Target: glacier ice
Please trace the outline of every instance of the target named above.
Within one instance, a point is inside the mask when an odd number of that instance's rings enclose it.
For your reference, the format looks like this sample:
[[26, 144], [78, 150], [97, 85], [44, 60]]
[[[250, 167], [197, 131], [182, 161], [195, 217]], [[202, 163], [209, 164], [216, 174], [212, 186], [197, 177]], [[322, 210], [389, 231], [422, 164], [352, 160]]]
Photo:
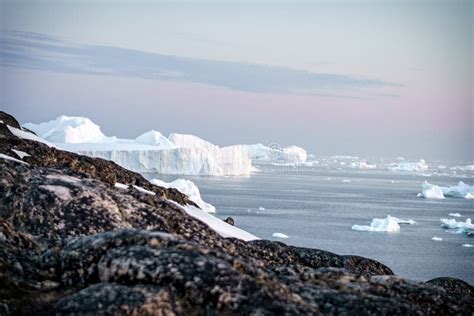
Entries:
[[203, 210], [209, 213], [215, 213], [216, 208], [212, 205], [203, 201], [200, 192], [198, 188], [192, 181], [185, 179], [178, 179], [171, 182], [165, 182], [158, 179], [153, 179], [149, 181], [155, 185], [166, 188], [174, 188], [185, 194]]
[[426, 181], [422, 184], [422, 192], [418, 195], [425, 198], [438, 199], [443, 199], [446, 197], [463, 198], [467, 199], [471, 199], [474, 194], [474, 186], [468, 185], [461, 181], [455, 186], [444, 187], [432, 184]]

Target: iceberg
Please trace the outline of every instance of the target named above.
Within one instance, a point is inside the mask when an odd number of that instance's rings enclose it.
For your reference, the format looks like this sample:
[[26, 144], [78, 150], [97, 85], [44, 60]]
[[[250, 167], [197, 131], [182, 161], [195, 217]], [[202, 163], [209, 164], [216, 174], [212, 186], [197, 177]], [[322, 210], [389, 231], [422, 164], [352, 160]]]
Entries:
[[442, 238], [435, 236], [431, 238], [433, 241], [443, 241], [443, 238]]
[[376, 169], [376, 165], [372, 164], [368, 164], [366, 161], [362, 161], [360, 162], [355, 162], [351, 163], [351, 167], [353, 168], [366, 169], [366, 170], [371, 169]]
[[474, 195], [474, 186], [468, 185], [461, 181], [456, 186], [444, 187], [438, 186], [425, 181], [422, 186], [422, 192], [418, 195], [425, 198], [438, 199], [443, 199], [446, 197], [472, 199]]
[[290, 237], [285, 234], [276, 232], [277, 233], [273, 233], [272, 236], [276, 238], [280, 238], [285, 239]]
[[201, 196], [198, 188], [192, 181], [184, 179], [178, 179], [171, 182], [165, 182], [158, 179], [153, 179], [149, 181], [155, 185], [166, 188], [174, 188], [185, 194], [194, 202], [204, 211], [210, 213], [215, 213], [216, 209], [214, 206], [208, 203], [204, 202]]
[[82, 117], [71, 117], [62, 115], [51, 121], [38, 124], [28, 123], [24, 125], [28, 129], [32, 130], [43, 138], [54, 143], [96, 143], [113, 140], [103, 134], [99, 126], [93, 123], [90, 119]]
[[468, 235], [474, 235], [474, 224], [472, 224], [471, 218], [467, 218], [465, 222], [459, 221], [459, 222], [454, 219], [442, 219], [444, 218], [440, 219], [441, 223], [441, 227], [448, 229], [455, 233], [462, 234], [464, 233]]
[[401, 162], [397, 163], [389, 168], [389, 170], [397, 172], [413, 172], [424, 171], [428, 170], [429, 166], [426, 163], [424, 159], [421, 159], [417, 162]]
[[380, 232], [400, 232], [400, 224], [414, 224], [416, 223], [413, 219], [407, 220], [400, 219], [389, 215], [383, 219], [376, 218], [372, 219], [370, 226], [364, 225], [353, 225], [351, 229], [359, 231]]
[[29, 123], [24, 125], [42, 137], [49, 144], [49, 142], [62, 149], [93, 157], [111, 160], [128, 169], [138, 172], [154, 172], [164, 174], [209, 175], [249, 175], [252, 170], [251, 160], [247, 155], [242, 145], [219, 147], [196, 136], [181, 134], [172, 134], [167, 138], [159, 132], [154, 130], [146, 132], [134, 139], [120, 139], [116, 137], [108, 137], [101, 132], [100, 127], [87, 118], [61, 116], [52, 121], [38, 124]]
[[292, 146], [284, 148], [281, 148], [277, 146], [274, 147], [266, 146], [262, 144], [255, 144], [251, 145], [243, 145], [243, 150], [254, 163], [259, 164], [277, 163], [294, 164], [298, 164], [306, 162], [307, 158], [307, 153], [303, 148], [296, 146]]

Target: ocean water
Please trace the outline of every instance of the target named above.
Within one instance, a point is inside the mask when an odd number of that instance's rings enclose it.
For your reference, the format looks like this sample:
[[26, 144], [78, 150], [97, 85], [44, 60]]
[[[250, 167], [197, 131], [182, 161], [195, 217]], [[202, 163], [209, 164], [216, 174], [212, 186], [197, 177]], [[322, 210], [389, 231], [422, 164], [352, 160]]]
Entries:
[[[216, 206], [217, 210], [216, 216], [222, 219], [231, 216], [235, 221], [235, 226], [246, 230], [262, 238], [281, 241], [291, 245], [322, 249], [340, 254], [353, 254], [375, 259], [389, 266], [397, 274], [413, 280], [426, 280], [442, 276], [458, 277], [474, 285], [474, 249], [460, 246], [467, 243], [474, 244], [474, 238], [463, 234], [455, 234], [440, 227], [440, 218], [451, 218], [448, 213], [459, 213], [463, 216], [455, 219], [465, 221], [467, 217], [474, 219], [474, 201], [460, 198], [447, 198], [443, 200], [430, 200], [416, 197], [424, 180], [440, 185], [453, 185], [460, 181], [472, 184], [474, 179], [448, 176], [427, 176], [363, 170], [356, 171], [309, 168], [298, 170], [282, 167], [273, 167], [249, 177], [208, 177], [184, 176], [197, 184], [204, 200]], [[417, 221], [415, 225], [402, 225], [399, 233], [369, 232], [351, 230], [353, 224], [369, 225], [372, 218], [384, 218], [388, 215]], [[165, 181], [175, 180], [177, 176], [146, 174], [147, 178], [159, 178]], [[289, 235], [287, 239], [273, 238], [272, 234], [277, 232]], [[433, 236], [442, 237], [444, 241], [432, 241]]]

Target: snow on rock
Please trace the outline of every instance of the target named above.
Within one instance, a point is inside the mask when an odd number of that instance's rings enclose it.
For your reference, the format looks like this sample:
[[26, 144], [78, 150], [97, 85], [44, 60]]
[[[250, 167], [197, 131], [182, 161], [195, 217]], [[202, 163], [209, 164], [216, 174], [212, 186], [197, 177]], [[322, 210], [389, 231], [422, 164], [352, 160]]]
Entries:
[[41, 137], [53, 143], [97, 143], [107, 141], [111, 141], [102, 132], [99, 126], [93, 123], [90, 119], [82, 117], [72, 117], [63, 115], [51, 121], [37, 124], [32, 123], [28, 123], [24, 125], [28, 129], [32, 130]]
[[11, 150], [21, 159], [22, 159], [25, 157], [31, 156], [27, 153], [19, 150], [13, 149]]
[[444, 199], [446, 197], [463, 198], [467, 199], [471, 199], [474, 194], [474, 186], [468, 185], [461, 181], [455, 186], [445, 187], [441, 187], [437, 185], [431, 184], [429, 182], [425, 181], [422, 186], [422, 193], [419, 195], [426, 198], [440, 199]]
[[204, 211], [210, 213], [215, 213], [216, 208], [212, 205], [203, 201], [198, 188], [192, 181], [184, 179], [178, 179], [171, 182], [165, 182], [158, 179], [153, 179], [149, 181], [155, 185], [166, 188], [174, 188], [185, 194], [194, 202]]
[[364, 225], [353, 225], [351, 229], [359, 231], [382, 232], [400, 232], [400, 224], [414, 224], [416, 223], [413, 219], [407, 220], [400, 219], [389, 215], [383, 219], [376, 218], [372, 219], [370, 226]]
[[156, 195], [156, 193], [145, 189], [142, 187], [135, 185], [133, 185], [133, 187], [142, 193], [144, 193], [150, 195]]
[[443, 238], [437, 237], [435, 236], [431, 238], [432, 240], [437, 241], [443, 241]]
[[0, 159], [3, 159], [13, 161], [19, 163], [25, 164], [27, 165], [29, 164], [23, 161], [7, 155], [3, 154], [0, 153]]
[[238, 228], [229, 224], [198, 208], [189, 205], [184, 207], [173, 201], [169, 200], [168, 201], [181, 208], [189, 215], [208, 225], [212, 229], [222, 236], [225, 237], [231, 237], [240, 239], [245, 241], [256, 240], [260, 238], [244, 230]]
[[428, 170], [429, 166], [426, 163], [424, 159], [421, 159], [417, 162], [400, 162], [389, 168], [389, 170], [393, 171], [410, 172], [424, 171]]
[[266, 146], [262, 144], [254, 144], [252, 145], [243, 145], [243, 149], [247, 155], [251, 158], [253, 162], [257, 164], [278, 163], [286, 163], [297, 164], [306, 162], [307, 157], [307, 153], [302, 147], [292, 146], [284, 148], [275, 148]]
[[114, 184], [114, 187], [120, 189], [126, 190], [130, 187], [129, 186], [122, 183], [118, 183], [118, 182]]
[[43, 143], [50, 147], [58, 147], [44, 139], [32, 133], [25, 131], [19, 129], [8, 125], [7, 126], [11, 133], [17, 137], [24, 139], [30, 140]]
[[459, 222], [454, 219], [442, 219], [444, 218], [440, 219], [441, 223], [441, 227], [451, 230], [456, 233], [462, 234], [464, 233], [468, 235], [474, 235], [474, 224], [472, 224], [471, 218], [467, 218], [465, 222], [459, 221]]
[[272, 236], [276, 238], [280, 238], [285, 239], [290, 237], [285, 234], [276, 232], [277, 233], [273, 233]]

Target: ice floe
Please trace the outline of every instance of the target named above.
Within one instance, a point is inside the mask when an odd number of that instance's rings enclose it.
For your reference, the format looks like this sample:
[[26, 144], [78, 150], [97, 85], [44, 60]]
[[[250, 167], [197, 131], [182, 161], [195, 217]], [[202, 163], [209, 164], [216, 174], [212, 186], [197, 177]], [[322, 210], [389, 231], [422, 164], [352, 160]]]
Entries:
[[200, 192], [198, 188], [192, 181], [185, 179], [178, 179], [171, 182], [165, 182], [161, 180], [157, 179], [153, 179], [149, 181], [155, 185], [166, 188], [174, 188], [185, 194], [203, 210], [209, 213], [214, 213], [217, 209], [212, 205], [205, 202], [202, 198]]
[[441, 223], [441, 227], [448, 229], [451, 232], [461, 234], [474, 235], [474, 224], [472, 224], [471, 218], [467, 218], [465, 222], [459, 221], [454, 220], [456, 219], [445, 219], [444, 218], [440, 219]]
[[280, 238], [285, 239], [290, 237], [285, 234], [276, 232], [271, 235], [276, 238]]
[[394, 217], [389, 215], [384, 219], [376, 218], [372, 219], [370, 226], [366, 225], [353, 225], [351, 229], [359, 231], [380, 232], [396, 232], [400, 231], [400, 224], [410, 224], [412, 225], [416, 223], [413, 219], [405, 220]]
[[468, 185], [461, 181], [455, 186], [443, 187], [429, 183], [429, 182], [425, 181], [422, 186], [422, 192], [418, 195], [421, 197], [433, 199], [443, 199], [446, 197], [463, 198], [467, 199], [471, 199], [474, 194], [474, 186]]
[[421, 159], [417, 162], [401, 162], [394, 164], [392, 167], [388, 168], [392, 171], [411, 172], [420, 171], [424, 171], [428, 170], [429, 167], [424, 159]]

